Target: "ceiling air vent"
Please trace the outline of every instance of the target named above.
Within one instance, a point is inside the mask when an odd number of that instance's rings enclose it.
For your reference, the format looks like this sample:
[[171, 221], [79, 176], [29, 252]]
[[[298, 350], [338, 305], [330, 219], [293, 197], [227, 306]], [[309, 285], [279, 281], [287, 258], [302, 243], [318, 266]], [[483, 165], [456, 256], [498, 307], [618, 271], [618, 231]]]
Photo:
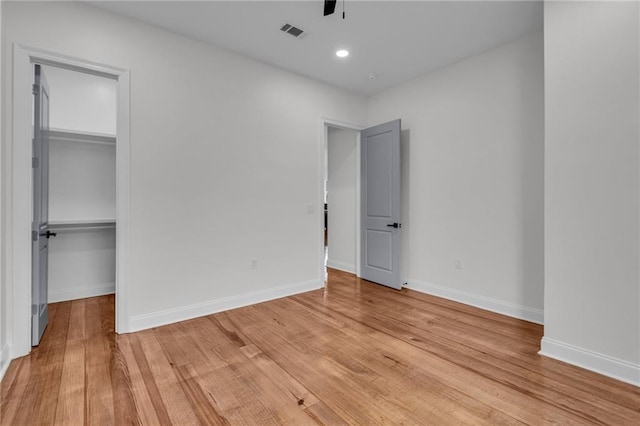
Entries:
[[298, 38], [302, 38], [302, 34], [305, 32], [301, 29], [295, 26], [287, 23], [281, 27], [281, 31], [282, 31], [293, 36]]

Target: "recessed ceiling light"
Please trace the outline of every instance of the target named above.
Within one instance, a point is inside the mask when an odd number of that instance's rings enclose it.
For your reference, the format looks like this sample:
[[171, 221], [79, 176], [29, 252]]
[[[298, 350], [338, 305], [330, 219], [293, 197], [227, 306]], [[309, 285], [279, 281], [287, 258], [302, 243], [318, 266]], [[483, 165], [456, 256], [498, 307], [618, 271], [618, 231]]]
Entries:
[[371, 80], [375, 80], [377, 78], [377, 74], [373, 73], [369, 74], [368, 78]]
[[346, 49], [343, 49], [336, 51], [336, 56], [340, 57], [341, 58], [347, 57], [349, 55], [349, 51], [345, 50]]

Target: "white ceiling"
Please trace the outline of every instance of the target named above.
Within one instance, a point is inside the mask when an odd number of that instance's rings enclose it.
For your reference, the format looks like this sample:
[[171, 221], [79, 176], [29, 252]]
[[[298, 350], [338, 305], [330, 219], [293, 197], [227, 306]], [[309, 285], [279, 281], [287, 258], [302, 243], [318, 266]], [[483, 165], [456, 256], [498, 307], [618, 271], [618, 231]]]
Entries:
[[[514, 40], [535, 29], [542, 28], [542, 1], [366, 1], [346, 0], [346, 19], [342, 20], [342, 2], [338, 1], [335, 15], [323, 17], [323, 0], [303, 1], [106, 1], [90, 2], [94, 6], [237, 52], [275, 66], [362, 94], [368, 95]], [[297, 39], [279, 30], [284, 23], [291, 23], [305, 31], [305, 38]], [[336, 58], [335, 51], [344, 47], [352, 53], [345, 59]], [[369, 74], [377, 74], [377, 79], [369, 80]]]

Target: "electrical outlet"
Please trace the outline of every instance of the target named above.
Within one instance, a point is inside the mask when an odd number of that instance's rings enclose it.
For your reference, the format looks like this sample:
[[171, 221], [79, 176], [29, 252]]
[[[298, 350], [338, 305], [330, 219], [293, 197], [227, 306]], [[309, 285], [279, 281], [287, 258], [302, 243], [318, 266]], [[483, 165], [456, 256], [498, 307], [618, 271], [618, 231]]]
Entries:
[[461, 259], [455, 259], [454, 264], [455, 269], [458, 270], [462, 270], [462, 263]]
[[258, 259], [254, 258], [250, 260], [250, 269], [253, 270], [257, 270], [258, 268]]

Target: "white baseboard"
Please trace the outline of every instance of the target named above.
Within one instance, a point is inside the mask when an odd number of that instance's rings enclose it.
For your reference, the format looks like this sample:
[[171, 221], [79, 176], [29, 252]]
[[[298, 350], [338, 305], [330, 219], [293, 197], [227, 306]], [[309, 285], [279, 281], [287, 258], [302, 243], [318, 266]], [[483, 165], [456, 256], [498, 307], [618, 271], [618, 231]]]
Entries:
[[107, 283], [109, 284], [89, 285], [70, 288], [66, 288], [55, 290], [49, 290], [48, 302], [53, 303], [100, 296], [115, 293], [115, 283]]
[[131, 317], [129, 322], [130, 326], [129, 332], [133, 332], [204, 316], [220, 312], [297, 294], [322, 288], [322, 284], [320, 280], [312, 280], [304, 282], [292, 284], [266, 289], [199, 303]]
[[422, 282], [415, 280], [409, 280], [406, 287], [413, 290], [444, 298], [508, 316], [539, 324], [543, 324], [544, 320], [544, 314], [542, 310], [484, 296], [471, 293], [464, 291]]
[[640, 364], [636, 364], [623, 360], [555, 340], [543, 337], [541, 343], [541, 348], [539, 354], [607, 376], [636, 386], [640, 386]]
[[356, 269], [355, 265], [329, 259], [327, 261], [327, 267], [354, 274], [356, 273]]
[[1, 348], [0, 353], [0, 382], [5, 374], [8, 368], [11, 361], [11, 354], [10, 345], [7, 343]]

